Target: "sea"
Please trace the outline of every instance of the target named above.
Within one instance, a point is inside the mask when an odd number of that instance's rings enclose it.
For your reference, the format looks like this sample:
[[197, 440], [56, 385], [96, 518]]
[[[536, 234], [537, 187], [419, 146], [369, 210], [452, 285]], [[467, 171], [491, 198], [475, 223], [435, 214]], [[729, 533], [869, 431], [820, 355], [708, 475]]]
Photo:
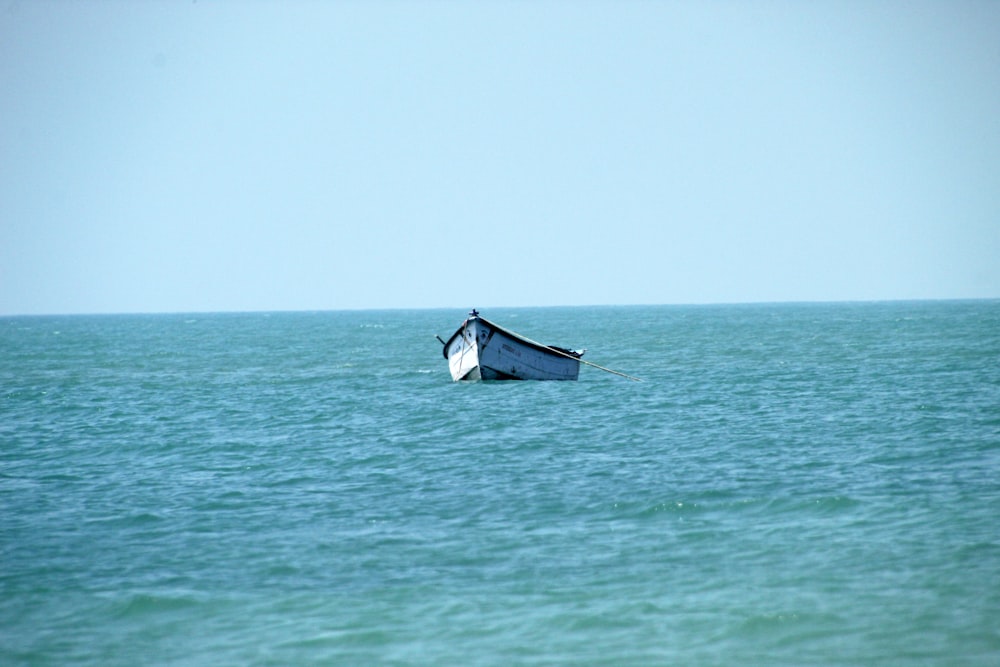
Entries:
[[479, 309], [485, 317], [533, 339], [587, 352], [584, 360], [637, 377], [638, 382], [585, 365], [577, 382], [453, 383], [436, 334], [446, 339], [464, 320], [467, 309], [0, 317], [0, 666], [370, 665], [959, 666], [1000, 666], [1000, 300], [967, 301]]

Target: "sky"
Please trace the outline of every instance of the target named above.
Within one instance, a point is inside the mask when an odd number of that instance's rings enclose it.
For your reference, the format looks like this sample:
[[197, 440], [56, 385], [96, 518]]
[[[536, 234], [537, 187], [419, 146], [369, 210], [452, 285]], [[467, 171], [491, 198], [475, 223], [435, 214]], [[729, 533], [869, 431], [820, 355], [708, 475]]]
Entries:
[[9, 0], [0, 7], [0, 315], [29, 314], [436, 308], [980, 298], [1000, 298], [1000, 2], [926, 1], [518, 1], [142, 2]]

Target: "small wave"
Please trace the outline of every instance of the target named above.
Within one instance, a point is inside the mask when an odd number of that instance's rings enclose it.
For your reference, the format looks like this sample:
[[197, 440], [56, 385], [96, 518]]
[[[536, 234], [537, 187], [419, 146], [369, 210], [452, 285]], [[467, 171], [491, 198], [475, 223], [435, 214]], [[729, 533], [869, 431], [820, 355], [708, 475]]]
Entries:
[[170, 595], [151, 593], [136, 593], [119, 602], [115, 615], [121, 618], [126, 618], [188, 609], [197, 605], [199, 601], [193, 594], [180, 594]]
[[772, 642], [777, 646], [788, 646], [797, 645], [804, 641], [814, 641], [837, 636], [843, 632], [844, 618], [833, 614], [787, 611], [752, 615], [743, 620], [738, 631], [742, 635]]
[[149, 511], [145, 511], [132, 514], [111, 514], [91, 517], [84, 521], [88, 524], [99, 526], [104, 525], [118, 529], [126, 529], [147, 526], [163, 522], [165, 518], [159, 514]]

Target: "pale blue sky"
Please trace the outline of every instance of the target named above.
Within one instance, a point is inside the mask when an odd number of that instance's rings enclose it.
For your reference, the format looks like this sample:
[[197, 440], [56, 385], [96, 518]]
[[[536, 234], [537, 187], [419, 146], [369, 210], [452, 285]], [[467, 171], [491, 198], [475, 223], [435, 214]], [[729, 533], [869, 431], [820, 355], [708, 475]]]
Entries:
[[514, 306], [1000, 297], [1000, 2], [215, 2], [190, 2], [7, 2], [0, 10], [0, 314]]

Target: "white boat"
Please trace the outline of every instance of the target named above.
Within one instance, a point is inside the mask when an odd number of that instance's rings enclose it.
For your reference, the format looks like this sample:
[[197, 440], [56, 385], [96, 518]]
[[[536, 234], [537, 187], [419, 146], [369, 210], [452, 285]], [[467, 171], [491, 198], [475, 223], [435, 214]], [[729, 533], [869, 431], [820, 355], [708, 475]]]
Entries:
[[443, 341], [443, 355], [448, 361], [453, 380], [578, 380], [580, 366], [580, 358], [585, 352], [540, 344], [483, 318], [474, 309], [447, 342]]

